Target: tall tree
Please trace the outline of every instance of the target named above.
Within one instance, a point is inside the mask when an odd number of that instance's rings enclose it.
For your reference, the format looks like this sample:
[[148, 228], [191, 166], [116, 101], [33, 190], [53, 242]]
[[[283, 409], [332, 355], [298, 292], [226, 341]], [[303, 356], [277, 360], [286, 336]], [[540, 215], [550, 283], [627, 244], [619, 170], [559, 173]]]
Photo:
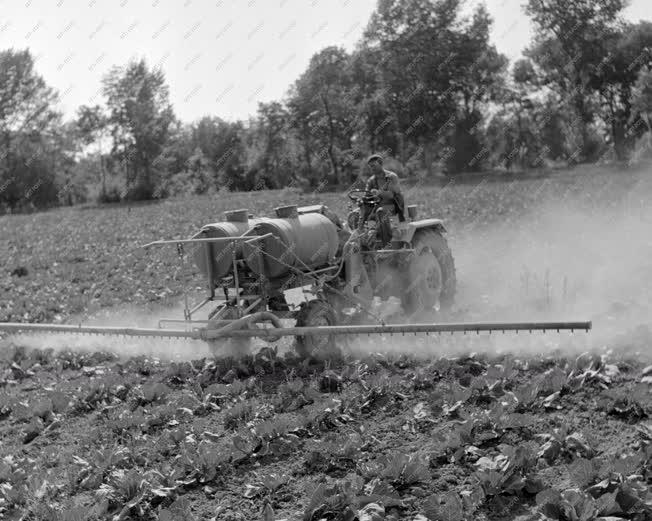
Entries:
[[199, 148], [207, 159], [213, 174], [212, 186], [217, 189], [221, 188], [234, 189], [251, 189], [244, 180], [245, 172], [245, 161], [242, 142], [243, 126], [241, 122], [228, 122], [216, 117], [205, 116], [191, 126], [191, 138], [194, 146]]
[[329, 183], [336, 184], [341, 181], [341, 151], [350, 149], [352, 144], [352, 123], [354, 116], [351, 89], [351, 80], [349, 68], [349, 55], [342, 49], [335, 47], [328, 47], [313, 55], [308, 68], [295, 83], [288, 106], [293, 110], [294, 120], [303, 119], [308, 131], [319, 145], [316, 156], [317, 162], [321, 159], [329, 161], [330, 166]]
[[271, 102], [269, 103], [259, 103], [257, 116], [248, 129], [247, 156], [247, 168], [255, 177], [259, 184], [274, 188], [286, 186], [291, 183], [298, 181], [292, 159], [292, 151], [289, 146], [290, 132], [290, 116], [287, 109], [280, 102]]
[[619, 16], [627, 4], [627, 0], [528, 0], [525, 11], [532, 19], [535, 29], [535, 41], [526, 53], [540, 68], [547, 84], [554, 87], [569, 100], [575, 111], [578, 134], [578, 155], [582, 158], [590, 157], [589, 142], [589, 125], [594, 121], [595, 109], [592, 103], [591, 74], [603, 59], [606, 54], [604, 42], [607, 37], [617, 31], [621, 22]]
[[499, 82], [507, 60], [489, 44], [490, 17], [483, 7], [476, 8], [470, 20], [462, 16], [462, 0], [380, 0], [365, 33], [364, 41], [366, 45], [379, 51], [382, 56], [380, 69], [392, 114], [398, 130], [398, 157], [405, 160], [406, 140], [419, 145], [424, 151], [424, 166], [429, 169], [432, 161], [428, 152], [436, 146], [442, 147], [452, 141], [456, 165], [463, 166], [473, 153], [464, 158], [459, 154], [469, 149], [457, 142], [476, 128], [479, 121], [479, 105], [490, 98], [495, 84]]
[[652, 68], [646, 66], [639, 71], [638, 77], [634, 88], [633, 99], [633, 105], [635, 109], [644, 116], [647, 122], [649, 131], [652, 131], [652, 126], [650, 125], [652, 122]]
[[384, 86], [383, 75], [383, 56], [380, 49], [362, 45], [353, 52], [351, 59], [351, 71], [353, 86], [352, 92], [355, 111], [354, 128], [357, 135], [354, 136], [358, 149], [366, 148], [370, 151], [383, 150], [398, 150], [396, 121], [392, 114], [388, 89]]
[[162, 71], [158, 68], [150, 69], [144, 60], [130, 62], [126, 67], [113, 67], [103, 80], [103, 89], [109, 111], [109, 121], [113, 142], [113, 154], [120, 158], [124, 163], [127, 175], [127, 185], [130, 189], [130, 197], [138, 199], [147, 199], [154, 196], [156, 181], [155, 161], [159, 156], [167, 140], [174, 117], [173, 111], [169, 101], [169, 91]]
[[617, 158], [623, 160], [632, 148], [636, 138], [646, 126], [632, 106], [633, 90], [641, 68], [652, 61], [652, 22], [641, 22], [637, 24], [627, 24], [622, 30], [605, 36], [603, 44], [607, 52], [600, 64], [592, 71], [590, 85], [599, 95], [601, 106], [601, 117], [606, 127]]
[[490, 42], [490, 29], [492, 21], [484, 6], [480, 5], [473, 14], [472, 21], [466, 28], [455, 35], [456, 54], [452, 56], [450, 64], [454, 74], [451, 85], [458, 98], [457, 120], [453, 128], [452, 135], [448, 141], [451, 152], [446, 161], [447, 170], [452, 173], [468, 170], [480, 170], [489, 158], [481, 126], [484, 106], [487, 102], [496, 100], [502, 91], [508, 60], [504, 55], [500, 54]]
[[299, 144], [299, 155], [301, 159], [300, 163], [299, 172], [303, 181], [310, 186], [315, 186], [319, 182], [318, 178], [321, 171], [321, 165], [316, 159], [319, 153], [318, 136], [315, 135], [316, 120], [312, 97], [304, 96], [304, 92], [298, 90], [296, 82], [290, 89], [287, 105], [288, 109], [290, 134], [294, 136]]
[[76, 124], [77, 133], [82, 144], [86, 146], [97, 144], [101, 181], [101, 200], [106, 199], [106, 171], [103, 154], [103, 142], [108, 126], [108, 120], [103, 110], [98, 104], [94, 106], [81, 106], [78, 110]]
[[455, 94], [451, 88], [450, 68], [446, 64], [450, 63], [453, 52], [454, 31], [459, 25], [458, 16], [460, 5], [458, 0], [380, 0], [370, 20], [364, 36], [365, 44], [381, 53], [382, 59], [380, 68], [392, 116], [398, 131], [398, 149], [394, 153], [402, 162], [407, 157], [405, 139], [427, 145], [450, 118], [455, 119], [456, 107]]
[[56, 92], [46, 84], [44, 80], [36, 71], [33, 57], [28, 50], [19, 51], [11, 49], [0, 52], [0, 202], [11, 208], [26, 205], [42, 206], [56, 200], [56, 192], [53, 163], [55, 151], [53, 145], [55, 133], [60, 124], [60, 114], [54, 109], [58, 98]]
[[648, 157], [652, 148], [652, 70], [649, 66], [645, 66], [639, 72], [637, 80], [633, 90], [633, 108], [640, 116], [642, 120], [646, 125], [647, 133], [647, 139], [646, 143]]

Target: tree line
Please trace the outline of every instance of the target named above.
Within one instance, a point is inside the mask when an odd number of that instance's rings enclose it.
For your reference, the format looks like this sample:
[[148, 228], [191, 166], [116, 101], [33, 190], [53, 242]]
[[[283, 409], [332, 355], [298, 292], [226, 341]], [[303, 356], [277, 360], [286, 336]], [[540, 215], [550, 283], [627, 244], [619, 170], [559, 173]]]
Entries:
[[621, 17], [628, 0], [528, 0], [524, 8], [533, 23], [534, 37], [519, 60], [512, 64], [490, 41], [491, 17], [482, 5], [469, 14], [462, 13], [462, 0], [379, 0], [362, 37], [352, 52], [333, 46], [318, 51], [282, 101], [259, 104], [256, 114], [245, 121], [226, 121], [210, 114], [192, 123], [181, 122], [175, 116], [164, 74], [141, 59], [109, 70], [102, 80], [103, 104], [79, 107], [76, 117], [65, 122], [57, 107], [58, 95], [37, 72], [30, 50], [0, 50], [0, 209], [10, 211], [95, 200], [102, 202], [147, 199], [224, 190], [250, 190], [287, 187], [333, 189], [357, 181], [366, 155], [377, 151], [389, 158], [390, 167], [403, 175], [455, 174], [489, 169], [507, 171], [606, 160], [626, 160], [642, 151], [636, 144], [649, 129], [652, 109], [652, 22], [626, 23]]

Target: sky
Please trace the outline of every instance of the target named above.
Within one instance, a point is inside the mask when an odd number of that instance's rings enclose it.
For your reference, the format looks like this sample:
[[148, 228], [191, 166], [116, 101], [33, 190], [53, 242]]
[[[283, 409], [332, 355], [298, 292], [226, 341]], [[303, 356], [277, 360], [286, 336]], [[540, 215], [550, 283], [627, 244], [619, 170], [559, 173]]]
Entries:
[[[215, 115], [227, 120], [245, 119], [255, 113], [258, 103], [284, 99], [291, 85], [306, 68], [312, 55], [326, 46], [337, 45], [350, 51], [359, 40], [376, 5], [376, 0], [0, 0], [0, 48], [30, 49], [36, 59], [37, 70], [60, 95], [60, 108], [66, 117], [73, 117], [80, 104], [102, 104], [101, 79], [112, 66], [125, 64], [131, 59], [144, 57], [149, 64], [161, 66], [170, 88], [170, 98], [177, 116], [186, 123], [207, 115]], [[511, 59], [518, 58], [531, 39], [531, 26], [521, 7], [525, 0], [484, 0], [485, 4], [494, 19], [492, 39], [497, 48]], [[632, 0], [624, 18], [635, 22], [652, 18], [649, 0]], [[470, 8], [482, 0], [467, 0]]]

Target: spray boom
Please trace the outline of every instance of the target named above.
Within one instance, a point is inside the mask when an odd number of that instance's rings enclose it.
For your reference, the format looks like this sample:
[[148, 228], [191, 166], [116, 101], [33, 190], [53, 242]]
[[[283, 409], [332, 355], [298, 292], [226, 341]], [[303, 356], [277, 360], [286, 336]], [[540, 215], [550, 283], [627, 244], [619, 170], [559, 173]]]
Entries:
[[[15, 333], [35, 332], [142, 337], [162, 337], [207, 340], [236, 337], [274, 339], [285, 336], [299, 336], [364, 335], [379, 334], [383, 335], [406, 334], [456, 333], [505, 332], [561, 331], [590, 330], [593, 324], [589, 321], [565, 322], [497, 322], [398, 324], [376, 325], [347, 325], [300, 327], [283, 327], [280, 322], [266, 314], [254, 313], [237, 320], [237, 327], [232, 323], [216, 328], [200, 327], [189, 330], [175, 329], [80, 326], [52, 324], [0, 323], [0, 331]], [[270, 322], [274, 327], [250, 328], [255, 325], [263, 325]]]

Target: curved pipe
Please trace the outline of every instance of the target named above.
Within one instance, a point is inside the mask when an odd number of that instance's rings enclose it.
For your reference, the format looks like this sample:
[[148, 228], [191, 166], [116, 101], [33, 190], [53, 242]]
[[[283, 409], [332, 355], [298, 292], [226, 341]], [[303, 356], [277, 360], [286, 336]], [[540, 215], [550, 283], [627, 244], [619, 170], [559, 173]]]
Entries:
[[[272, 322], [275, 328], [283, 328], [283, 325], [278, 317], [274, 314], [268, 311], [260, 311], [237, 319], [217, 329], [210, 329], [214, 324], [210, 322], [205, 329], [200, 330], [200, 335], [202, 339], [207, 340], [215, 339], [229, 336], [232, 331], [249, 328], [248, 326], [257, 322], [268, 321]], [[272, 335], [266, 338], [271, 342], [279, 340], [281, 336]]]

